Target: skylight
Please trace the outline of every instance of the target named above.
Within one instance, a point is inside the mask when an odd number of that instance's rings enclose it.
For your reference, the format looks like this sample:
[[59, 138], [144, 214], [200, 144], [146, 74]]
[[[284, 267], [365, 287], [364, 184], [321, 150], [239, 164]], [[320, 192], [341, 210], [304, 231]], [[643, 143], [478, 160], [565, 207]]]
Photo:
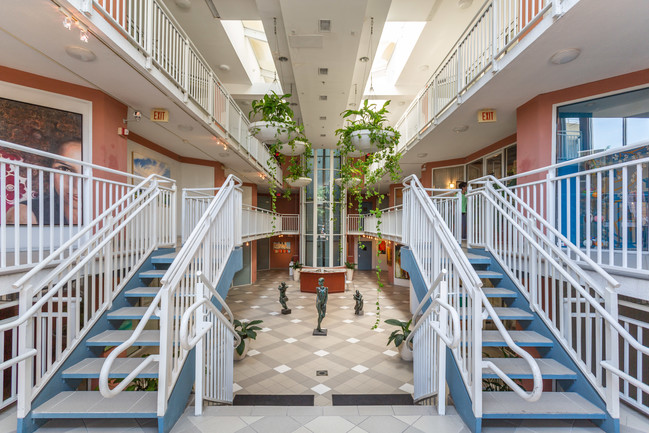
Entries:
[[[409, 58], [418, 40], [425, 25], [425, 22], [386, 22], [378, 46], [373, 62], [371, 72], [371, 80], [368, 81], [365, 91], [366, 96], [371, 93], [386, 94], [391, 93]], [[374, 86], [374, 92], [370, 92], [370, 86]]]
[[222, 24], [242, 63], [248, 75], [253, 83], [271, 83], [277, 79], [275, 66], [272, 55], [263, 26], [262, 21], [221, 20]]

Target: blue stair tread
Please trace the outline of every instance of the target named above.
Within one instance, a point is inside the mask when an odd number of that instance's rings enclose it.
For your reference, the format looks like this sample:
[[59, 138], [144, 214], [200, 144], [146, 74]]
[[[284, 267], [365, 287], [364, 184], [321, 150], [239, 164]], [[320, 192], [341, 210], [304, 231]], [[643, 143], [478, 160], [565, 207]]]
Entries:
[[[89, 346], [116, 346], [127, 340], [133, 332], [132, 330], [108, 330], [88, 339], [86, 344]], [[144, 330], [138, 338], [135, 343], [136, 346], [159, 346], [160, 336], [160, 330]]]
[[[552, 347], [554, 342], [534, 331], [509, 331], [510, 335], [516, 344], [522, 347]], [[483, 346], [506, 346], [503, 336], [496, 330], [486, 330], [482, 332]]]
[[134, 297], [138, 298], [143, 297], [150, 297], [152, 298], [156, 296], [160, 289], [160, 287], [140, 287], [132, 289], [125, 292], [124, 297]]
[[502, 279], [504, 275], [502, 273], [486, 270], [476, 270], [476, 272], [479, 278], [484, 279]]
[[488, 287], [483, 287], [482, 289], [485, 294], [487, 298], [515, 298], [518, 296], [516, 291], [504, 288], [494, 287], [496, 288]]
[[[529, 364], [523, 358], [483, 358], [483, 361], [488, 361], [492, 362], [512, 379], [531, 379], [533, 378]], [[546, 358], [537, 358], [536, 361], [540, 369], [542, 375], [544, 379], [576, 379], [577, 375], [574, 371], [554, 359]], [[489, 368], [483, 368], [483, 378], [498, 378], [498, 376]]]
[[[102, 367], [106, 359], [104, 358], [87, 358], [63, 371], [62, 376], [65, 379], [77, 379], [98, 378]], [[116, 358], [113, 363], [109, 377], [112, 378], [124, 378], [145, 360], [145, 358]], [[154, 361], [143, 370], [137, 377], [144, 378], [158, 378], [158, 362]]]
[[491, 264], [491, 259], [488, 257], [471, 253], [466, 253], [466, 255], [468, 259], [471, 264]]
[[60, 393], [33, 410], [32, 414], [34, 418], [138, 418], [157, 418], [157, 391], [124, 391], [114, 398], [104, 398], [99, 391], [66, 391]]
[[164, 269], [156, 269], [152, 270], [145, 271], [138, 273], [138, 277], [141, 278], [162, 278], [166, 272], [168, 270]]
[[155, 264], [171, 264], [177, 256], [177, 252], [172, 252], [174, 253], [170, 253], [161, 255], [154, 256], [151, 258], [151, 262]]
[[483, 392], [483, 418], [538, 419], [603, 419], [607, 417], [604, 411], [576, 393], [552, 392], [544, 392], [539, 400], [535, 402], [527, 402], [513, 392]]
[[[108, 313], [108, 318], [111, 320], [137, 320], [142, 318], [146, 311], [147, 311], [148, 307], [124, 307]], [[150, 319], [159, 319], [159, 316], [152, 315]]]
[[506, 307], [494, 307], [495, 312], [501, 320], [531, 320], [535, 317], [533, 314], [524, 310], [518, 308]]

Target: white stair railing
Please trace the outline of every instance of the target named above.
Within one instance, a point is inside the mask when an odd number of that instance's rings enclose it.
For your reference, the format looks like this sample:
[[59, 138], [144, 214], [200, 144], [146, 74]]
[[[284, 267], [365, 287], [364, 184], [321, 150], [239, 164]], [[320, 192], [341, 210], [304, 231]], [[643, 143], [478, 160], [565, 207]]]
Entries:
[[[431, 287], [435, 279], [442, 274], [443, 269], [448, 272], [442, 279], [448, 289], [448, 304], [458, 312], [460, 320], [460, 342], [452, 352], [472, 403], [474, 416], [482, 418], [482, 369], [487, 367], [491, 369], [515, 392], [522, 398], [528, 401], [535, 401], [540, 398], [542, 390], [542, 377], [537, 363], [527, 352], [515, 344], [482, 290], [482, 282], [464, 254], [455, 238], [419, 181], [415, 176], [410, 176], [404, 180], [404, 211], [403, 242], [410, 246], [427, 288]], [[489, 361], [482, 362], [482, 335], [483, 321], [485, 317], [490, 317], [508, 346], [528, 363], [533, 376], [533, 388], [531, 392], [527, 392]], [[446, 323], [444, 329], [448, 329], [450, 324]], [[435, 358], [428, 361], [434, 364]]]
[[[606, 402], [609, 413], [615, 418], [619, 418], [619, 377], [647, 393], [649, 386], [619, 367], [618, 338], [622, 338], [624, 344], [645, 355], [649, 355], [649, 349], [636, 340], [618, 321], [618, 301], [614, 289], [620, 284], [586, 256], [582, 258], [603, 278], [604, 284], [597, 283], [574, 261], [565, 253], [566, 249], [578, 255], [583, 253], [510, 191], [498, 180], [491, 176], [472, 182], [469, 197], [469, 243], [486, 247], [499, 262], [530, 302], [530, 306], [543, 320], [595, 388]], [[559, 238], [565, 248], [559, 248], [551, 237]], [[530, 218], [520, 211], [525, 211]]]
[[[70, 239], [144, 180], [143, 177], [0, 140], [0, 192], [2, 200], [0, 213], [0, 273], [20, 272], [30, 270]], [[78, 243], [69, 245], [69, 254], [87, 238], [78, 238]], [[59, 260], [68, 256], [62, 252], [57, 255]], [[0, 288], [0, 294], [8, 293], [6, 289]], [[176, 243], [174, 238], [167, 243]], [[160, 215], [167, 218], [167, 212]], [[158, 235], [170, 233], [165, 231]]]
[[[162, 279], [162, 287], [151, 303], [129, 339], [114, 349], [108, 356], [102, 367], [99, 380], [100, 392], [106, 397], [115, 397], [148, 365], [155, 361], [159, 362], [158, 402], [157, 409], [159, 417], [165, 415], [169, 399], [190, 351], [181, 346], [180, 333], [182, 318], [185, 313], [196, 300], [197, 296], [198, 284], [204, 277], [212, 286], [216, 286], [235, 247], [241, 244], [241, 218], [242, 204], [241, 181], [230, 174], [214, 197]], [[154, 313], [159, 316], [160, 330], [160, 354], [147, 357], [119, 384], [111, 389], [108, 383], [109, 374], [113, 363], [121, 353], [132, 347], [147, 325], [149, 320]], [[198, 356], [195, 361], [201, 366], [195, 370], [200, 373], [204, 370], [205, 362], [204, 356]], [[189, 328], [193, 331], [196, 320], [194, 312]], [[225, 377], [223, 384], [234, 379], [231, 377]], [[222, 362], [234, 362], [231, 358]], [[232, 400], [230, 395], [225, 398]]]
[[[17, 319], [0, 325], [0, 333], [14, 332], [18, 328], [18, 356], [3, 363], [2, 368], [18, 362], [18, 417], [23, 418], [29, 413], [32, 401], [105, 311], [109, 309], [115, 296], [153, 250], [158, 247], [158, 221], [173, 221], [175, 190], [173, 181], [152, 175], [134, 188], [30, 271], [13, 284], [13, 289], [19, 293], [19, 315]], [[46, 271], [54, 263], [60, 263], [54, 269]], [[175, 228], [167, 225], [168, 231]], [[161, 188], [161, 183], [169, 185]]]

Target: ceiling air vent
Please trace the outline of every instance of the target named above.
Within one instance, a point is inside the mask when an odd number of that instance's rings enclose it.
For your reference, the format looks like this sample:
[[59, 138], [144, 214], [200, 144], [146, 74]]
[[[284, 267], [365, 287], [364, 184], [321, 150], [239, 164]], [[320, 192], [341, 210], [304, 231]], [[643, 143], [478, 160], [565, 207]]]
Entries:
[[328, 75], [328, 68], [319, 68], [318, 70], [318, 74], [321, 75]]
[[328, 98], [327, 95], [320, 95], [319, 98], [320, 101], [327, 101]]
[[322, 32], [331, 32], [331, 20], [319, 20], [319, 31]]
[[320, 115], [319, 120], [324, 121], [328, 118], [325, 116], [321, 116]]

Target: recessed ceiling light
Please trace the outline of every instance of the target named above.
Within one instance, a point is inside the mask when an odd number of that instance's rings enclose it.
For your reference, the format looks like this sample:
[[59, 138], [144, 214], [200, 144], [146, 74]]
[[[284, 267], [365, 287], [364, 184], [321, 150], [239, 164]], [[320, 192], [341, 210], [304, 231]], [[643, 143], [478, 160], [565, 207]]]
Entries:
[[231, 70], [230, 66], [226, 64], [222, 64], [217, 67], [222, 71], [227, 72]]
[[418, 159], [419, 158], [423, 158], [427, 156], [429, 154], [425, 153], [421, 153], [417, 154]]
[[550, 58], [550, 62], [557, 65], [565, 64], [570, 62], [574, 60], [579, 56], [581, 51], [576, 48], [566, 49], [560, 50], [554, 53]]
[[185, 132], [189, 132], [193, 130], [194, 129], [193, 126], [189, 125], [186, 125], [180, 124], [176, 127], [180, 130]]
[[473, 0], [458, 0], [458, 2], [457, 3], [459, 8], [464, 9], [465, 9], [471, 6]]
[[79, 46], [69, 45], [65, 47], [66, 53], [70, 56], [78, 60], [85, 62], [91, 62], [95, 60], [96, 56], [94, 52], [89, 49]]
[[281, 62], [286, 62], [288, 61], [288, 57], [284, 56], [280, 56], [279, 58], [278, 56], [278, 60]]
[[369, 57], [365, 56], [364, 56], [360, 58], [359, 57], [359, 61], [364, 63], [369, 61]]
[[189, 10], [191, 7], [191, 0], [174, 0], [174, 2], [179, 9], [184, 10]]
[[468, 125], [465, 125], [461, 126], [455, 127], [454, 126], [453, 131], [457, 133], [461, 133], [466, 132], [469, 128], [469, 126]]

